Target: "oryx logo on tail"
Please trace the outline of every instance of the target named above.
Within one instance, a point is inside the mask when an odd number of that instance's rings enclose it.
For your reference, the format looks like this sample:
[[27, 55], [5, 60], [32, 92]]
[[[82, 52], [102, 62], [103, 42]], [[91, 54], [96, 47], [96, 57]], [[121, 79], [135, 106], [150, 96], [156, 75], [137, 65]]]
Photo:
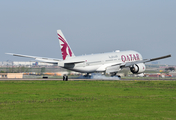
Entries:
[[58, 37], [60, 44], [62, 54], [63, 60], [67, 59], [68, 58], [75, 56], [74, 55], [71, 49], [68, 44], [68, 43], [65, 38], [61, 31], [62, 30], [57, 30]]

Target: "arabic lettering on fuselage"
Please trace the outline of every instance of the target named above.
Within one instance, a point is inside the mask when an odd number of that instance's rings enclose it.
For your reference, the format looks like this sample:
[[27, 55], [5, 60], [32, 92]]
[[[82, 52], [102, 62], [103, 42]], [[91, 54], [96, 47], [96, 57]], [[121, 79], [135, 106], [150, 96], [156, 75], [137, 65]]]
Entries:
[[131, 61], [135, 61], [140, 60], [139, 55], [140, 54], [130, 54], [128, 55], [121, 55], [121, 60], [124, 62]]
[[109, 58], [117, 58], [119, 56], [115, 55], [113, 56], [109, 56]]

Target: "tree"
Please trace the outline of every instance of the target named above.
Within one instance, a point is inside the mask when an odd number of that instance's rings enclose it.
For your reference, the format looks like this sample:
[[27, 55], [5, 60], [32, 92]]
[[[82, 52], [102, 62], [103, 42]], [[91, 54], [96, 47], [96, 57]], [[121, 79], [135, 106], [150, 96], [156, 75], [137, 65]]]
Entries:
[[42, 75], [45, 71], [45, 67], [42, 67], [41, 69], [41, 73]]
[[6, 72], [1, 70], [0, 73], [4, 73]]

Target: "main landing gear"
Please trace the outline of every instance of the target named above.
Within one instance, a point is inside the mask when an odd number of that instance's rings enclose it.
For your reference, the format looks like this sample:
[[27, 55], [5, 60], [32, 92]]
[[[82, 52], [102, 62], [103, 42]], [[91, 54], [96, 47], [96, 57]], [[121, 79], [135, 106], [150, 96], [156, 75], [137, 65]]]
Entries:
[[90, 79], [91, 78], [91, 74], [90, 76], [88, 72], [85, 76], [84, 74], [85, 79]]
[[117, 77], [121, 78], [121, 76], [119, 75], [115, 75], [118, 73], [115, 72], [113, 73], [111, 73], [111, 77]]
[[66, 75], [63, 76], [63, 81], [68, 81], [68, 76]]

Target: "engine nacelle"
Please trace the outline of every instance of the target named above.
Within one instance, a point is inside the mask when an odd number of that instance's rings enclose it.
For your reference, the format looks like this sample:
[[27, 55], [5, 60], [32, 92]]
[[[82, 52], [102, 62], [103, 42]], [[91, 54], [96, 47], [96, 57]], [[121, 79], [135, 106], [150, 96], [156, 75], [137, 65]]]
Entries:
[[135, 64], [131, 67], [130, 68], [131, 72], [134, 74], [138, 74], [143, 73], [146, 69], [146, 67], [144, 63], [138, 63], [140, 64]]

